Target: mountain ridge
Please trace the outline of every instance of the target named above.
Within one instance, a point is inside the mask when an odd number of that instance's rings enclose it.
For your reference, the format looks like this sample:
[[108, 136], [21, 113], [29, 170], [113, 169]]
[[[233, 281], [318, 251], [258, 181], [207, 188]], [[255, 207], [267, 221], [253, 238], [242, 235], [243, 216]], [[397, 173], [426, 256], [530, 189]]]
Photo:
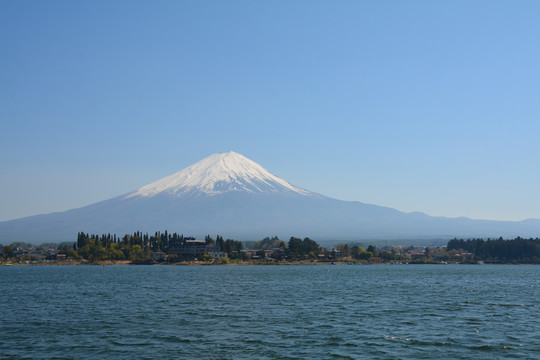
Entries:
[[254, 240], [276, 235], [285, 239], [291, 236], [308, 236], [316, 240], [335, 241], [421, 239], [464, 237], [536, 237], [540, 235], [540, 219], [530, 219], [516, 222], [508, 221], [474, 220], [467, 218], [434, 217], [419, 212], [407, 213], [391, 208], [354, 201], [337, 200], [303, 189], [275, 176], [258, 164], [235, 152], [212, 155], [176, 173], [122, 195], [76, 209], [0, 222], [0, 242], [18, 241], [37, 242], [72, 241], [78, 232], [123, 234], [135, 231], [152, 232], [166, 230], [199, 237], [210, 233], [240, 240]]

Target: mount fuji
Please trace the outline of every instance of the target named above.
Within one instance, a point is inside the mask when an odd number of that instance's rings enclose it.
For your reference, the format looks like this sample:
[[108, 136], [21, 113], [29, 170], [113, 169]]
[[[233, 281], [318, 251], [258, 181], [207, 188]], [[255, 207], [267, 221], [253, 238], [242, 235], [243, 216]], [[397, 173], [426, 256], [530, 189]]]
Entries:
[[83, 207], [63, 212], [40, 215], [0, 222], [0, 242], [24, 241], [36, 243], [45, 242], [74, 241], [77, 232], [98, 233], [115, 233], [119, 235], [141, 231], [151, 233], [164, 230], [200, 237], [209, 234], [217, 234], [239, 240], [258, 240], [266, 236], [277, 235], [283, 239], [293, 236], [308, 236], [316, 240], [337, 241], [397, 239], [445, 239], [455, 237], [535, 237], [540, 235], [540, 220], [507, 221], [474, 220], [466, 218], [431, 217], [422, 213], [406, 213], [393, 209], [359, 202], [336, 200], [296, 186], [274, 175], [258, 164], [238, 153], [230, 152], [212, 155], [181, 171], [123, 195]]

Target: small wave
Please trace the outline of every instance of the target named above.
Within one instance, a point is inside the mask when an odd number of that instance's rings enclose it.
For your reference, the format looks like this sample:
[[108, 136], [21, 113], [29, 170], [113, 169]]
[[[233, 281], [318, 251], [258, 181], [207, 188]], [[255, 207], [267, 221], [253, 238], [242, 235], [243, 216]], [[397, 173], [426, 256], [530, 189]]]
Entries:
[[432, 317], [443, 317], [443, 315], [435, 313], [426, 313], [422, 315], [425, 315], [423, 316]]
[[488, 351], [496, 349], [492, 346], [488, 345], [481, 345], [477, 346], [473, 346], [467, 347], [470, 349], [475, 350]]
[[388, 336], [384, 336], [384, 338], [393, 340], [408, 341], [413, 341], [413, 339], [402, 337]]
[[129, 347], [136, 346], [146, 346], [152, 344], [149, 342], [122, 342], [114, 340], [108, 340], [111, 344], [121, 346], [125, 346]]
[[263, 341], [258, 339], [249, 339], [245, 341], [247, 342], [245, 343], [256, 344], [263, 344]]
[[[513, 347], [508, 345], [480, 345], [478, 346], [469, 346], [468, 348], [472, 350], [489, 351], [511, 350], [517, 350]], [[515, 346], [519, 347], [524, 346], [521, 344], [515, 344]]]
[[444, 347], [445, 346], [451, 346], [455, 345], [451, 342], [447, 342], [435, 341], [434, 342], [419, 340], [403, 337], [387, 336], [383, 336], [387, 339], [399, 341], [404, 341], [408, 342], [413, 345], [430, 346]]
[[180, 338], [176, 336], [168, 336], [160, 338], [162, 339], [169, 342], [180, 343], [190, 343], [193, 341], [190, 339], [185, 338]]
[[334, 328], [334, 325], [327, 323], [321, 323], [323, 324], [318, 324], [317, 327], [320, 328], [326, 329], [327, 328]]
[[510, 304], [500, 303], [502, 304], [498, 304], [498, 306], [505, 307], [523, 307], [526, 305], [522, 304]]
[[337, 341], [341, 341], [345, 340], [341, 337], [337, 336], [331, 336], [333, 337], [329, 337], [328, 340]]
[[353, 357], [346, 355], [339, 354], [335, 353], [330, 353], [329, 355], [333, 358], [351, 359], [355, 359]]

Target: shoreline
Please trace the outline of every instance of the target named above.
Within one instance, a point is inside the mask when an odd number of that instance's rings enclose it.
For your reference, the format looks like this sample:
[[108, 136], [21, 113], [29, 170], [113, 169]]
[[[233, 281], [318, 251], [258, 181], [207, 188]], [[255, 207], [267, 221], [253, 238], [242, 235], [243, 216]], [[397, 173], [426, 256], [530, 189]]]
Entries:
[[95, 262], [79, 261], [44, 262], [24, 263], [0, 263], [0, 267], [5, 266], [99, 266], [109, 266], [113, 265], [118, 266], [186, 266], [256, 266], [303, 265], [540, 265], [537, 263], [513, 263], [509, 262], [505, 263], [467, 262], [468, 263], [452, 262], [429, 262], [421, 263], [399, 262], [368, 262], [346, 261], [313, 261], [309, 260], [299, 261], [243, 261], [224, 263], [216, 262], [194, 261], [187, 261], [172, 263], [163, 262], [147, 263], [139, 263], [128, 260], [111, 261], [106, 261]]

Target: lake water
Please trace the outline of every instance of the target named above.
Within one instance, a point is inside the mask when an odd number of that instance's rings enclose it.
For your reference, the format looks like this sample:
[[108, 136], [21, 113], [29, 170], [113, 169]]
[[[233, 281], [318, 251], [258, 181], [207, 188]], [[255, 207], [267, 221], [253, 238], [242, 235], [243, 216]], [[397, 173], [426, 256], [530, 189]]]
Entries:
[[22, 266], [0, 267], [0, 359], [59, 359], [313, 359], [400, 359], [455, 359], [540, 358], [540, 266], [413, 265], [319, 266]]

